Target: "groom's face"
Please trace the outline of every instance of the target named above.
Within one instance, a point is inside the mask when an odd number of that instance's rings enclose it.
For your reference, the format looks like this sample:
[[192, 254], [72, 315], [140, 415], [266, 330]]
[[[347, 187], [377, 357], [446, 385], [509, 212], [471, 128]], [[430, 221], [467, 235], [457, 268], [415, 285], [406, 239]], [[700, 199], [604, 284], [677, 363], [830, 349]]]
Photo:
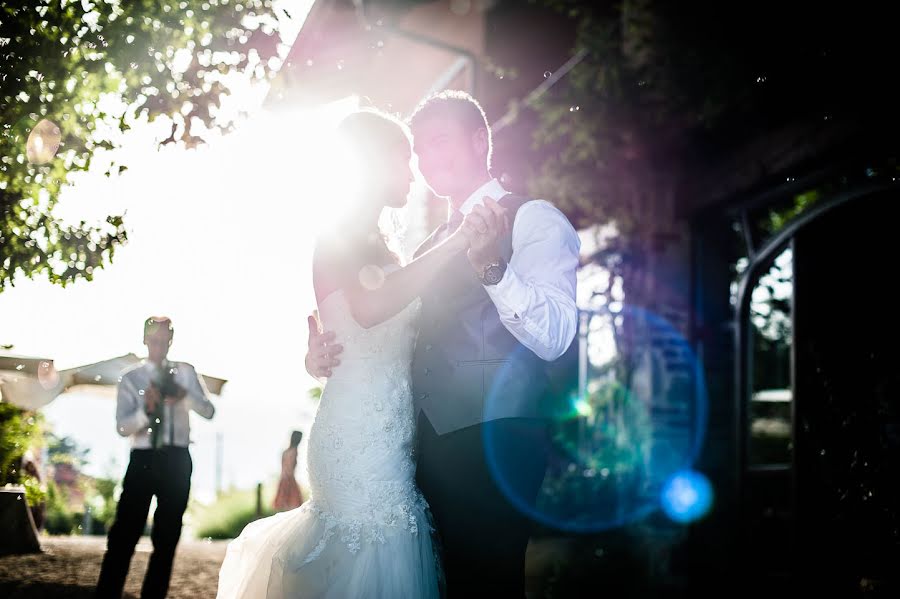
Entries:
[[485, 168], [485, 157], [479, 153], [479, 134], [468, 130], [461, 123], [451, 118], [436, 116], [416, 122], [413, 132], [414, 150], [418, 158], [419, 169], [427, 184], [437, 196], [454, 197], [465, 192], [471, 180], [478, 177]]
[[151, 361], [155, 362], [159, 362], [166, 359], [172, 340], [171, 332], [164, 327], [160, 327], [147, 333], [144, 338], [144, 342], [148, 349], [148, 356]]

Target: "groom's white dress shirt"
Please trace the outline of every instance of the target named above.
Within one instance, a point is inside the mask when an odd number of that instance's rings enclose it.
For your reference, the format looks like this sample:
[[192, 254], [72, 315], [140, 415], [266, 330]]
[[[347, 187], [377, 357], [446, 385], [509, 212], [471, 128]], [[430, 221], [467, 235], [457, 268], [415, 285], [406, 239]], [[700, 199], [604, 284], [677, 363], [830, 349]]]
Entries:
[[[519, 207], [513, 224], [512, 237], [513, 253], [503, 278], [498, 285], [484, 287], [497, 308], [502, 323], [516, 339], [543, 360], [552, 361], [558, 358], [567, 350], [577, 331], [578, 321], [576, 302], [576, 271], [579, 261], [580, 241], [575, 230], [563, 213], [550, 203], [543, 200], [532, 200]], [[468, 214], [487, 197], [497, 201], [508, 193], [495, 178], [485, 184], [469, 196], [459, 210], [463, 216]]]
[[[187, 392], [184, 398], [164, 407], [163, 419], [162, 444], [188, 448], [190, 441], [190, 411], [193, 410], [206, 419], [211, 419], [215, 412], [215, 407], [210, 400], [208, 390], [192, 365], [182, 362], [169, 362], [168, 366], [174, 369], [173, 377], [175, 382]], [[145, 394], [156, 375], [157, 366], [149, 360], [125, 372], [118, 385], [116, 414], [117, 430], [121, 436], [130, 436], [133, 449], [151, 449], [150, 429], [152, 424], [145, 408]]]

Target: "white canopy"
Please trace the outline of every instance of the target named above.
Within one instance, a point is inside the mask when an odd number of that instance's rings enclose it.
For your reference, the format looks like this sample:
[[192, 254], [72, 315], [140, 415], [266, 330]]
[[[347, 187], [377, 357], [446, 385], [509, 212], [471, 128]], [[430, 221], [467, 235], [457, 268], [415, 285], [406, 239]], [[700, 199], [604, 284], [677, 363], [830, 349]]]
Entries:
[[[61, 371], [55, 369], [52, 359], [8, 354], [0, 354], [0, 400], [9, 402], [24, 409], [35, 410], [47, 405], [62, 393], [70, 391], [107, 389], [113, 391], [121, 373], [142, 360], [132, 353], [102, 361]], [[210, 393], [219, 395], [227, 380], [201, 374]]]

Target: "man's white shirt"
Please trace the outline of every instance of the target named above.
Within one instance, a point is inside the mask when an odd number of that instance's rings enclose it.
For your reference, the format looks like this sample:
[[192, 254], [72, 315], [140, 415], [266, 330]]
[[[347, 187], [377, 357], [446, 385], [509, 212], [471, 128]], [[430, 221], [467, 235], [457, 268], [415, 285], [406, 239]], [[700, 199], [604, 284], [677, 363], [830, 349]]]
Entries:
[[[501, 321], [516, 339], [542, 359], [549, 361], [559, 358], [568, 348], [577, 333], [578, 320], [576, 304], [576, 270], [579, 263], [580, 241], [575, 230], [563, 213], [550, 203], [543, 200], [532, 200], [522, 205], [517, 212], [512, 229], [512, 256], [502, 280], [496, 285], [484, 286], [496, 307]], [[485, 184], [469, 196], [460, 209], [462, 216], [468, 214], [487, 197], [497, 201], [508, 193], [495, 178]]]
[[[209, 393], [204, 383], [192, 365], [182, 362], [169, 362], [168, 367], [174, 370], [173, 376], [176, 383], [187, 391], [184, 398], [164, 407], [162, 427], [162, 444], [186, 447], [190, 444], [190, 411], [193, 410], [206, 419], [212, 419], [216, 409], [209, 398]], [[151, 362], [147, 361], [125, 372], [122, 376], [117, 391], [116, 423], [118, 433], [124, 437], [131, 437], [132, 448], [139, 449], [151, 448], [150, 430], [153, 424], [145, 409], [145, 395], [156, 375], [158, 367]]]

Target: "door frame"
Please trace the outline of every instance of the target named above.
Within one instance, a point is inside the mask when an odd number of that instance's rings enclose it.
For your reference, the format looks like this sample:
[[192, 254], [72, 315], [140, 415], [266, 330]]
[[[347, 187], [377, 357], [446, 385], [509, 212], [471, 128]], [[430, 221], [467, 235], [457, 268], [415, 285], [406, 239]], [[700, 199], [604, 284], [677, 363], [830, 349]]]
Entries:
[[[780, 230], [762, 243], [758, 250], [749, 255], [749, 264], [739, 279], [733, 320], [735, 361], [734, 419], [734, 432], [737, 445], [738, 498], [743, 506], [746, 495], [745, 482], [750, 469], [748, 456], [750, 443], [749, 414], [753, 377], [753, 332], [751, 324], [751, 308], [752, 292], [761, 277], [765, 275], [777, 256], [791, 245], [798, 232], [834, 210], [852, 202], [859, 202], [887, 191], [900, 189], [900, 182], [890, 181], [860, 185], [822, 200], [790, 221]], [[793, 416], [797, 398], [792, 396], [792, 438], [796, 439], [796, 420]], [[796, 377], [794, 361], [792, 357], [790, 371], [791, 389], [793, 394]], [[791, 320], [793, 324], [797, 314], [792, 307]], [[743, 222], [747, 222], [745, 208], [742, 212]]]

